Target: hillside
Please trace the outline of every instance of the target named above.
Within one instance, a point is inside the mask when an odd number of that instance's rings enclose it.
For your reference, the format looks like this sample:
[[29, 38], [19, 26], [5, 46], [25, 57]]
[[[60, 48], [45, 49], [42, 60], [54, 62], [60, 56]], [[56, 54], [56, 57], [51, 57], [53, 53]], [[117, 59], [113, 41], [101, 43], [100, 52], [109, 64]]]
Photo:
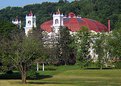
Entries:
[[18, 16], [18, 18], [22, 20], [23, 24], [24, 27], [25, 17], [25, 16], [29, 11], [33, 11], [33, 12], [37, 17], [37, 24], [38, 26], [45, 21], [50, 19], [52, 18], [52, 14], [59, 8], [64, 15], [66, 15], [70, 12], [73, 12], [82, 17], [85, 17], [97, 20], [105, 24], [106, 26], [107, 24], [107, 19], [110, 19], [111, 21], [111, 25], [112, 29], [119, 28], [121, 25], [121, 0], [79, 0], [81, 1], [71, 2], [72, 3], [66, 2], [60, 2], [56, 3], [48, 2], [44, 2], [40, 4], [27, 5], [23, 7], [8, 7], [0, 10], [0, 20], [12, 21], [10, 20], [15, 19], [16, 16]]

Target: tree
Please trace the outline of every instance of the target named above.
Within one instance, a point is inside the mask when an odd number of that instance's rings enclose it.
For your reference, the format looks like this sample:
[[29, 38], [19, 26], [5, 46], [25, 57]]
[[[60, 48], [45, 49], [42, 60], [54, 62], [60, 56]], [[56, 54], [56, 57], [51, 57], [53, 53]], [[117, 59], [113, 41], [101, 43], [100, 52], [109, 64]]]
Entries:
[[[39, 22], [39, 23], [38, 26], [40, 26], [39, 24], [40, 24], [46, 21], [47, 20], [51, 19], [53, 13], [56, 12], [56, 11], [59, 7], [61, 11], [62, 9], [62, 12], [66, 15], [70, 12], [72, 11], [73, 12], [79, 15], [79, 16], [83, 16], [89, 18], [98, 20], [103, 23], [106, 24], [107, 24], [106, 18], [107, 19], [108, 17], [112, 21], [111, 24], [112, 29], [113, 27], [117, 28], [120, 23], [120, 18], [118, 18], [117, 19], [115, 15], [117, 15], [117, 18], [118, 17], [121, 13], [121, 7], [120, 3], [121, 5], [121, 0], [107, 0], [109, 1], [101, 0], [78, 0], [78, 2], [73, 2], [75, 1], [68, 3], [63, 3], [68, 0], [57, 0], [59, 1], [58, 3], [48, 2], [44, 2], [40, 4], [37, 4], [27, 5], [23, 7], [8, 7], [0, 10], [0, 20], [6, 20], [10, 22], [11, 22], [11, 20], [15, 18], [17, 16], [22, 20], [20, 21], [24, 21], [24, 18], [26, 14], [27, 14], [30, 9], [37, 15], [37, 22]], [[101, 6], [102, 5], [104, 6]], [[43, 10], [44, 9], [46, 10]], [[115, 25], [116, 24], [118, 25]]]
[[[1, 71], [5, 72], [10, 71], [12, 66], [13, 66], [12, 63], [11, 59], [7, 58], [6, 59], [7, 55], [7, 54], [4, 53], [4, 48], [8, 43], [10, 39], [11, 41], [11, 36], [18, 33], [18, 30], [16, 26], [11, 23], [4, 20], [0, 20], [0, 59], [1, 67], [0, 65]], [[9, 61], [7, 60], [9, 59]]]
[[82, 67], [86, 65], [90, 59], [90, 57], [89, 52], [90, 54], [89, 50], [91, 41], [91, 35], [89, 30], [87, 29], [89, 28], [83, 27], [83, 29], [79, 30], [75, 36], [75, 42], [76, 46], [74, 47], [76, 47], [77, 59], [82, 63]]
[[[33, 29], [32, 33], [30, 34], [36, 38], [38, 38], [39, 41], [40, 39], [42, 46], [41, 45], [42, 52], [41, 50], [42, 55], [41, 53], [41, 58], [36, 59], [37, 67], [37, 71], [39, 69], [39, 65], [38, 67], [39, 63], [42, 64], [43, 64], [43, 72], [44, 70], [44, 64], [49, 64], [49, 58], [50, 60], [49, 55], [52, 54], [50, 49], [48, 48], [50, 47], [43, 43], [45, 42], [42, 37], [45, 35], [41, 33], [43, 32], [39, 29], [35, 29], [37, 28]], [[56, 52], [58, 51], [56, 50], [55, 50]], [[53, 59], [52, 57], [51, 59]], [[46, 48], [46, 46], [47, 46], [47, 47]], [[54, 61], [55, 61], [55, 60], [54, 59]]]
[[2, 40], [0, 40], [0, 45], [1, 43], [0, 48], [0, 72], [4, 71], [2, 69], [3, 63], [2, 62], [3, 58], [2, 54], [3, 56], [2, 46], [3, 48], [2, 44]]
[[13, 39], [8, 41], [10, 42], [6, 42], [6, 44], [4, 48], [4, 55], [7, 55], [7, 58], [12, 59], [13, 65], [20, 71], [22, 80], [22, 83], [26, 83], [27, 71], [28, 71], [30, 66], [33, 64], [36, 59], [41, 57], [42, 48], [41, 43], [41, 41], [36, 38], [31, 36], [26, 37], [24, 36], [16, 35], [11, 38]]
[[110, 35], [109, 41], [108, 41], [110, 49], [111, 59], [112, 62], [116, 69], [117, 68], [121, 68], [121, 29], [119, 28], [120, 29], [116, 29], [111, 32]]
[[59, 3], [64, 3], [64, 0], [59, 0], [58, 4]]
[[120, 53], [121, 49], [121, 29], [117, 29], [113, 31], [112, 32], [110, 36], [110, 38], [108, 42], [109, 42], [110, 50], [113, 58], [114, 56], [114, 59], [120, 59], [121, 61], [121, 51]]
[[109, 50], [108, 39], [108, 35], [107, 34], [102, 32], [103, 33], [97, 33], [95, 36], [93, 42], [94, 40], [94, 47], [93, 47], [95, 51], [95, 53], [99, 56], [97, 57], [98, 59], [98, 65], [100, 68], [101, 70], [106, 63], [107, 65], [107, 62], [109, 58], [108, 55], [109, 57]]
[[71, 43], [72, 42], [70, 33], [67, 27], [60, 27], [60, 32], [59, 41], [60, 51], [60, 55], [62, 60], [62, 62], [63, 60], [65, 65], [69, 63], [70, 58], [70, 54], [73, 52], [71, 52], [72, 50], [70, 46], [69, 46]]
[[15, 32], [17, 32], [17, 30], [18, 28], [13, 24], [9, 22], [4, 20], [0, 20], [0, 40], [3, 38], [10, 38], [11, 34]]

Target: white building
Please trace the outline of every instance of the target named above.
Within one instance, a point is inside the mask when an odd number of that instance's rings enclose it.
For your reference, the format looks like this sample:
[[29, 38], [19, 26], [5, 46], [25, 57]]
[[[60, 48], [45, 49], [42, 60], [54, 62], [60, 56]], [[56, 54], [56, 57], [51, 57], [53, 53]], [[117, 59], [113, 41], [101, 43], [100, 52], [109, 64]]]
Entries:
[[16, 25], [20, 28], [21, 28], [21, 19], [20, 21], [17, 17], [15, 20], [12, 20], [12, 23]]
[[31, 12], [27, 15], [26, 16], [25, 20], [26, 18], [26, 24], [24, 28], [25, 30], [25, 34], [28, 36], [29, 33], [31, 33], [33, 28], [36, 28], [36, 16], [32, 14], [34, 13]]

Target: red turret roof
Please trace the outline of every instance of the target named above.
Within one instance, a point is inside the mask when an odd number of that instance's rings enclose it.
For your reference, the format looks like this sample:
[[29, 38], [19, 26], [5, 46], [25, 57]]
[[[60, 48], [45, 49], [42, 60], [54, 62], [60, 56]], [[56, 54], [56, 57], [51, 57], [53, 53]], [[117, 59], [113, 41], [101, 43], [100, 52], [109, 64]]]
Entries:
[[28, 16], [33, 16], [33, 14], [31, 10]]
[[[82, 29], [83, 26], [85, 26], [91, 30], [95, 31], [96, 32], [100, 32], [104, 31], [107, 32], [108, 30], [108, 29], [105, 25], [100, 23], [100, 22], [90, 19], [86, 18], [83, 18], [75, 17], [75, 14], [71, 12], [70, 14], [69, 12], [69, 17], [65, 18], [64, 19], [64, 26], [68, 27], [69, 30], [73, 32], [75, 32], [81, 29]], [[42, 29], [48, 32], [51, 32], [52, 31], [52, 27], [53, 21], [51, 20], [49, 21], [47, 21], [43, 23], [40, 27]]]

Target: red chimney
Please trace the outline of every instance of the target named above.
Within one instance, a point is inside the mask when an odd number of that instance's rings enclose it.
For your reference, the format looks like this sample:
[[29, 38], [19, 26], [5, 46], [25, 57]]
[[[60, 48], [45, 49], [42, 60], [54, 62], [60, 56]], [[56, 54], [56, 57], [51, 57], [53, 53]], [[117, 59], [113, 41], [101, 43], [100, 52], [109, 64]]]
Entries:
[[108, 30], [110, 33], [111, 28], [110, 30], [110, 19], [108, 19]]

